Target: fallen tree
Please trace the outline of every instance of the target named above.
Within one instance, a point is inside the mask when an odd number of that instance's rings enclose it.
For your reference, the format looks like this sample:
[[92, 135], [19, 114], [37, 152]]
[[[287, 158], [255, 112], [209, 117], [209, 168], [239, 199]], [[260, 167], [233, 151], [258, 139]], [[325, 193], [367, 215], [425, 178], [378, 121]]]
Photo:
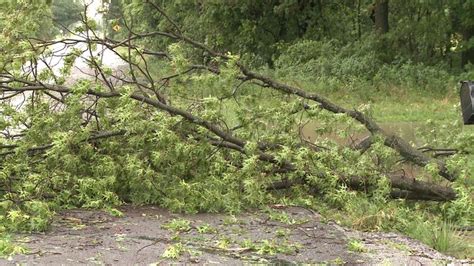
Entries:
[[[393, 169], [380, 166], [367, 151], [381, 143], [407, 161], [422, 167], [432, 165], [437, 167], [439, 175], [450, 181], [456, 180], [456, 173], [449, 172], [443, 160], [428, 156], [395, 134], [387, 133], [368, 115], [361, 111], [344, 108], [317, 94], [281, 82], [251, 70], [235, 56], [218, 52], [182, 34], [173, 21], [174, 29], [168, 32], [135, 33], [132, 28], [128, 28], [128, 37], [123, 40], [99, 38], [92, 27], [80, 33], [70, 32], [72, 37], [53, 41], [29, 40], [34, 56], [28, 72], [17, 72], [8, 64], [0, 73], [4, 123], [0, 155], [2, 172], [0, 196], [5, 200], [17, 203], [35, 199], [44, 199], [70, 185], [77, 186], [76, 192], [68, 192], [70, 196], [78, 196], [77, 204], [86, 204], [84, 197], [96, 197], [97, 192], [81, 192], [82, 183], [78, 185], [69, 177], [67, 181], [49, 181], [60, 174], [71, 175], [74, 171], [67, 166], [63, 169], [51, 160], [66, 155], [75, 162], [73, 167], [80, 168], [80, 164], [93, 164], [106, 158], [119, 165], [130, 158], [140, 160], [137, 164], [146, 169], [136, 170], [146, 176], [149, 170], [152, 175], [167, 174], [165, 167], [173, 168], [171, 159], [178, 163], [182, 156], [190, 160], [175, 176], [186, 185], [191, 181], [206, 183], [200, 170], [217, 168], [224, 177], [227, 170], [234, 180], [240, 175], [252, 181], [234, 181], [220, 185], [239, 190], [253, 191], [245, 186], [254, 186], [269, 192], [300, 186], [306, 187], [316, 194], [324, 194], [326, 190], [344, 185], [354, 190], [367, 191], [374, 189], [379, 180], [386, 177], [391, 187], [390, 197], [414, 200], [449, 201], [456, 199], [456, 192], [451, 187], [403, 174], [394, 174]], [[371, 136], [352, 148], [333, 144], [328, 147], [289, 134], [300, 125], [291, 122], [297, 114], [309, 120], [327, 113], [351, 118], [365, 127]], [[278, 109], [266, 110], [253, 106], [259, 112], [243, 119], [235, 127], [230, 127], [220, 110], [231, 109], [229, 101], [238, 101], [238, 91], [243, 85], [251, 89], [258, 88], [277, 93], [273, 100], [280, 101], [280, 97], [290, 97], [293, 104], [275, 119], [270, 116]], [[67, 62], [62, 70], [67, 74], [58, 76], [41, 56], [48, 48], [59, 44], [74, 47], [80, 44], [86, 44], [85, 52], [74, 49], [62, 56]], [[185, 87], [203, 79], [207, 82], [219, 81], [230, 86], [221, 93], [210, 93], [216, 97], [195, 98], [201, 88], [191, 89], [198, 92], [179, 93]], [[78, 80], [76, 84], [66, 85], [61, 81], [73, 69], [75, 60], [85, 60], [92, 70], [89, 79]], [[213, 58], [206, 65], [198, 64], [182, 55], [181, 49], [202, 50]], [[112, 70], [105, 66], [98, 55], [107, 51], [112, 53], [123, 62], [123, 68]], [[169, 51], [160, 51], [143, 45], [155, 37], [171, 44]], [[44, 176], [49, 165], [56, 167], [51, 177], [43, 176], [27, 186], [28, 195], [23, 197], [24, 182], [39, 172]], [[11, 108], [10, 100], [27, 93], [24, 110]], [[167, 74], [152, 72], [150, 65], [154, 59], [171, 69]], [[183, 142], [203, 157], [185, 157], [187, 153], [171, 145], [180, 146], [179, 142]], [[162, 197], [170, 197], [151, 177], [151, 187]], [[165, 132], [176, 137], [166, 147], [161, 147]], [[361, 169], [351, 169], [342, 165], [367, 160]], [[177, 157], [169, 159], [159, 156], [169, 148]], [[252, 132], [255, 128], [264, 130], [263, 138]], [[114, 167], [114, 175], [124, 176], [119, 167]], [[45, 65], [43, 73], [37, 73], [39, 62]], [[85, 169], [76, 176], [94, 175]], [[172, 182], [165, 178], [158, 182], [163, 186]], [[51, 135], [40, 133], [43, 129], [52, 130]], [[161, 121], [153, 120], [158, 110]], [[258, 181], [260, 175], [268, 177], [262, 181]], [[125, 190], [134, 190], [129, 183]], [[154, 200], [148, 198], [142, 202], [149, 203]], [[277, 123], [289, 117], [289, 122]], [[28, 164], [15, 168], [20, 162]], [[259, 115], [268, 115], [263, 119], [258, 119]], [[55, 200], [66, 201], [62, 196]], [[98, 52], [96, 46], [105, 48]], [[114, 157], [114, 153], [120, 153], [120, 157]]]

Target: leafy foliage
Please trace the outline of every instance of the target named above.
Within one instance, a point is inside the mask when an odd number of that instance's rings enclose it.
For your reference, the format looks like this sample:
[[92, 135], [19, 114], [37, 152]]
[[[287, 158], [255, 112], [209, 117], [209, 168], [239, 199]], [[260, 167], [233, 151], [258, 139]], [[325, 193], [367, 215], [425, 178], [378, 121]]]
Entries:
[[2, 235], [2, 237], [0, 237], [0, 258], [12, 256], [16, 254], [21, 254], [26, 253], [26, 249], [11, 242], [11, 240], [9, 236]]

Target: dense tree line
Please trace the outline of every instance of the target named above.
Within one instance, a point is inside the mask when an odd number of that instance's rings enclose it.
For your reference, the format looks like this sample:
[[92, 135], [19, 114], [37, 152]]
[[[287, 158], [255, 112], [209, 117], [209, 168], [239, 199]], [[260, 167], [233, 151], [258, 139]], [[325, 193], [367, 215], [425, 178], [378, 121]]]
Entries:
[[421, 62], [432, 65], [442, 63], [458, 68], [474, 61], [474, 19], [472, 15], [474, 8], [474, 1], [451, 0], [422, 1], [384, 0], [353, 0], [349, 1], [339, 0], [334, 1], [316, 0], [212, 1], [180, 0], [166, 1], [156, 0], [142, 1], [112, 0], [109, 18], [119, 23], [121, 16], [130, 16], [145, 29], [156, 29], [170, 26], [166, 19], [144, 3], [149, 2], [159, 5], [182, 27], [182, 31], [198, 38], [205, 36], [204, 42], [221, 50], [230, 49], [233, 53], [257, 55], [261, 63], [272, 65], [282, 48], [302, 40], [315, 40], [319, 41], [336, 40], [340, 46], [362, 41], [373, 42], [377, 45], [376, 54], [387, 63], [404, 61]]

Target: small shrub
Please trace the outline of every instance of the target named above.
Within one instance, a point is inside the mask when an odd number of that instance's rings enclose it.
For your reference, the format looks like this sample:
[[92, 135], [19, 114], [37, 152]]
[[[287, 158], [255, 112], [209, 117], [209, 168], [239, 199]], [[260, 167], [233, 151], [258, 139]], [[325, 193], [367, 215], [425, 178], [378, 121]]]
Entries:
[[26, 253], [27, 249], [23, 247], [16, 244], [12, 242], [9, 236], [5, 235], [4, 235], [0, 237], [0, 258], [3, 258], [11, 256], [17, 254], [22, 254]]

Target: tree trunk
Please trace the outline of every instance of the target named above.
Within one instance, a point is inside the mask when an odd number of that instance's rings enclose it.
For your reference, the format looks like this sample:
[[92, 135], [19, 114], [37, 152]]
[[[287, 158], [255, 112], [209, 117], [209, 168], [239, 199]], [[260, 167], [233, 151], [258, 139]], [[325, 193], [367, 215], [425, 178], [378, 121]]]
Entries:
[[[463, 68], [466, 64], [470, 63], [474, 64], [474, 47], [468, 47], [468, 48], [462, 51], [461, 58], [461, 65]], [[462, 33], [464, 43], [465, 42], [469, 42], [469, 41], [473, 36], [474, 38], [474, 29], [472, 28], [468, 29], [464, 29]]]
[[388, 32], [389, 30], [389, 23], [388, 19], [389, 9], [389, 5], [388, 0], [378, 0], [374, 3], [373, 12], [373, 20], [375, 25], [375, 29], [378, 34], [384, 34]]

